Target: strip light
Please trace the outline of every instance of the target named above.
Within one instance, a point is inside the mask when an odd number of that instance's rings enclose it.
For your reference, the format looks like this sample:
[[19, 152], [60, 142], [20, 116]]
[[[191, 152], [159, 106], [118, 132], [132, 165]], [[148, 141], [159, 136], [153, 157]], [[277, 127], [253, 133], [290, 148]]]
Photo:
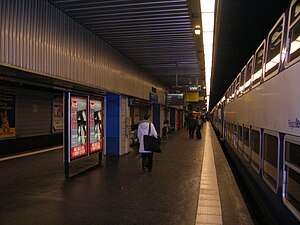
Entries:
[[206, 92], [207, 100], [207, 110], [209, 110], [210, 88], [211, 79], [212, 59], [213, 47], [214, 25], [215, 4], [215, 0], [200, 0], [201, 10], [202, 23], [203, 41], [204, 48], [205, 68]]

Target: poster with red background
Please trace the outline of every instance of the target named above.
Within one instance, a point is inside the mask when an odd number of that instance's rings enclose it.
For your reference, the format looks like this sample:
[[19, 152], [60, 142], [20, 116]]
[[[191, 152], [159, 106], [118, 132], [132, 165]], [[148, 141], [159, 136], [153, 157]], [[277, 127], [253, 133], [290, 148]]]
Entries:
[[103, 131], [102, 114], [103, 104], [102, 100], [90, 99], [90, 108], [89, 113], [90, 111], [90, 117], [89, 121], [90, 121], [90, 146], [89, 150], [91, 154], [92, 153], [98, 152], [103, 150], [103, 143], [102, 139], [103, 135]]
[[70, 158], [71, 160], [82, 157], [88, 155], [87, 142], [88, 138], [87, 115], [87, 98], [83, 97], [73, 96], [71, 96], [71, 103], [70, 105], [71, 109], [70, 111], [71, 115], [70, 117], [71, 121], [70, 131], [71, 139], [70, 154]]

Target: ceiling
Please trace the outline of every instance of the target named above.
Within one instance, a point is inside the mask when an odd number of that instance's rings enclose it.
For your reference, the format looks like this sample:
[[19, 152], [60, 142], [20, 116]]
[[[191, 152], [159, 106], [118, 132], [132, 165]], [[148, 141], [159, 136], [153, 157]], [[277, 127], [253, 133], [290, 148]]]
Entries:
[[[172, 90], [183, 90], [188, 85], [200, 84], [204, 87], [204, 65], [202, 41], [202, 35], [194, 35], [194, 29], [196, 25], [201, 25], [200, 8], [200, 0], [84, 0], [48, 0], [70, 16], [96, 34], [123, 54], [138, 64], [152, 76], [164, 83]], [[212, 79], [210, 99], [210, 108], [214, 106], [222, 96], [236, 76], [238, 74], [280, 16], [289, 5], [292, 0], [253, 0], [249, 1], [233, 0], [216, 0], [215, 36], [213, 58]], [[205, 90], [202, 88], [201, 95], [205, 96]]]
[[188, 85], [205, 84], [204, 79], [204, 67], [202, 41], [202, 35], [194, 35], [194, 27], [200, 24], [200, 0], [100, 0], [49, 0], [55, 5], [65, 12], [70, 16], [96, 34], [123, 54], [135, 62], [149, 73], [149, 75], [154, 77], [172, 89], [177, 90]]

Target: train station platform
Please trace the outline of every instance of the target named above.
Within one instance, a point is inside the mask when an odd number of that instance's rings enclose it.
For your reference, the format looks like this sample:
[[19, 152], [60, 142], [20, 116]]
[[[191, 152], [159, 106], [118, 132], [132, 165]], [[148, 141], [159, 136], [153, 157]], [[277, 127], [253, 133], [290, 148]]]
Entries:
[[151, 172], [143, 171], [141, 167], [141, 156], [135, 151], [121, 157], [104, 157], [102, 164], [70, 178], [64, 178], [63, 149], [58, 149], [24, 157], [7, 160], [1, 157], [0, 166], [0, 224], [19, 225], [34, 225], [38, 224], [49, 225], [99, 225], [187, 225], [202, 224], [247, 225], [253, 223], [244, 201], [210, 123], [206, 123], [202, 129], [202, 140], [190, 139], [187, 131], [183, 129], [172, 134], [162, 145], [162, 154], [154, 154], [153, 168]]

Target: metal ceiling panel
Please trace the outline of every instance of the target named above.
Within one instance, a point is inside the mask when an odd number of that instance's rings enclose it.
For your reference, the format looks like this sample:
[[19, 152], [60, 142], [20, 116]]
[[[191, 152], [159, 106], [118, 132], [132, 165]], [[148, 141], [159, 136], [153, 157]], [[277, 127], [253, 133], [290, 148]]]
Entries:
[[194, 20], [200, 12], [199, 1], [193, 0], [104, 0], [87, 0], [83, 1], [79, 0], [50, 0], [50, 1], [77, 21], [95, 33], [146, 70], [150, 75], [155, 77], [170, 87], [176, 85], [176, 73], [179, 85], [187, 85], [191, 83], [191, 78], [204, 79], [200, 69], [200, 52], [199, 47], [200, 43], [195, 43], [197, 40], [193, 32]]

